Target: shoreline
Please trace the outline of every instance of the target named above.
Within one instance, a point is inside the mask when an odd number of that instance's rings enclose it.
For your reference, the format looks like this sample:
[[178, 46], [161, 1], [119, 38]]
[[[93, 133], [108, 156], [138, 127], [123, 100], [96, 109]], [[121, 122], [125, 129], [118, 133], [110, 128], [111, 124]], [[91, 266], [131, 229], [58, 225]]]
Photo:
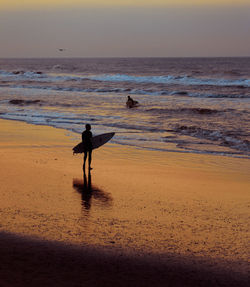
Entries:
[[[220, 152], [218, 151], [214, 152], [210, 151], [186, 150], [188, 151], [183, 150], [173, 149], [168, 150], [159, 148], [153, 148], [137, 146], [130, 145], [118, 143], [108, 143], [108, 145], [117, 146], [126, 148], [130, 149], [139, 150], [147, 152], [160, 153], [173, 154], [177, 154], [184, 155], [199, 156], [218, 157], [225, 157], [227, 158], [249, 160], [249, 155], [239, 153], [239, 154], [235, 153], [229, 154], [231, 153]], [[65, 136], [67, 134], [66, 133], [73, 138], [80, 138], [81, 134], [74, 131], [73, 130], [61, 127], [56, 127], [51, 125], [39, 124], [28, 122], [24, 120], [10, 119], [0, 118], [0, 121], [11, 121], [24, 124], [41, 127], [46, 127], [50, 129], [60, 130], [64, 132]]]
[[[147, 151], [110, 144], [93, 153], [92, 193], [84, 192], [82, 178], [82, 156], [72, 156], [72, 147], [79, 141], [78, 136], [60, 129], [4, 120], [0, 120], [0, 161], [1, 197], [0, 210], [1, 254], [7, 263], [3, 267], [2, 279], [6, 270], [9, 277], [19, 274], [27, 268], [32, 270], [31, 275], [37, 271], [32, 267], [35, 260], [43, 262], [38, 280], [52, 284], [51, 278], [63, 284], [63, 267], [53, 271], [58, 262], [50, 256], [41, 260], [43, 251], [58, 252], [63, 264], [72, 270], [76, 265], [75, 260], [85, 265], [76, 269], [86, 268], [86, 262], [93, 260], [89, 272], [93, 275], [99, 274], [94, 265], [105, 258], [104, 254], [111, 254], [106, 267], [113, 271], [109, 279], [105, 265], [101, 266], [101, 274], [115, 286], [128, 286], [129, 280], [124, 277], [131, 275], [134, 286], [152, 286], [153, 279], [160, 282], [158, 286], [169, 280], [175, 282], [175, 286], [210, 286], [219, 283], [223, 286], [244, 286], [249, 269], [248, 224], [248, 210], [250, 199], [248, 191], [249, 185], [249, 161], [242, 159], [189, 154], [163, 153]], [[90, 286], [100, 286], [101, 281], [92, 281], [85, 272], [81, 280], [90, 280]], [[79, 248], [83, 251], [80, 257], [68, 255], [72, 250]], [[31, 253], [27, 254], [30, 244], [36, 251], [38, 256], [33, 259]], [[53, 267], [44, 277], [43, 275], [50, 261]], [[152, 272], [152, 282], [145, 274]], [[180, 268], [184, 273], [183, 277], [178, 278]], [[136, 274], [137, 266], [144, 266]], [[170, 274], [163, 274], [165, 269], [170, 270]], [[12, 265], [16, 267], [11, 270], [5, 268]], [[13, 247], [9, 250], [5, 249], [8, 244]], [[115, 261], [117, 257], [127, 259]], [[213, 274], [213, 278], [209, 280], [209, 274]], [[62, 246], [57, 251], [56, 245]], [[83, 253], [88, 253], [87, 260]], [[126, 267], [130, 269], [123, 272]], [[22, 248], [18, 242], [22, 242]]]

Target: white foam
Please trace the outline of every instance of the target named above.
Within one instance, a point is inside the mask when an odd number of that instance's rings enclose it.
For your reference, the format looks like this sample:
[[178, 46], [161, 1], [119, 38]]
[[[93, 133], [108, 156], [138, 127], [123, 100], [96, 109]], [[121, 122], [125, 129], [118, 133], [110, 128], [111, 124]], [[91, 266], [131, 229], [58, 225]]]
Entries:
[[225, 86], [245, 86], [250, 87], [250, 79], [227, 80], [227, 79], [194, 78], [186, 76], [178, 77], [169, 75], [165, 76], [138, 76], [118, 74], [106, 74], [102, 75], [94, 75], [85, 78], [89, 79], [101, 81], [118, 82], [128, 82], [145, 83], [168, 84], [194, 85], [204, 85]]
[[51, 82], [78, 81], [87, 80], [91, 80], [109, 82], [124, 82], [145, 83], [166, 84], [189, 85], [195, 85], [228, 86], [241, 86], [250, 87], [250, 79], [240, 79], [232, 80], [220, 78], [219, 79], [205, 78], [195, 78], [187, 76], [186, 75], [177, 77], [172, 75], [152, 76], [133, 75], [119, 74], [111, 74], [89, 75], [84, 75], [54, 74], [41, 74], [37, 72], [30, 71], [20, 72], [19, 74], [15, 74], [12, 72], [0, 70], [0, 77], [6, 77], [16, 81], [25, 80], [32, 80], [46, 82], [44, 81]]

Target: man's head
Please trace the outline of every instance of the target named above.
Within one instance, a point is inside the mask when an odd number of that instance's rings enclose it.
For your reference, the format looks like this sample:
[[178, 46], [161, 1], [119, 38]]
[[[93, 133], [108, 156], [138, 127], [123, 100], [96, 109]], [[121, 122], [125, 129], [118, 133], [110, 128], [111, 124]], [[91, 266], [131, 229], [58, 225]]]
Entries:
[[85, 126], [86, 130], [91, 130], [91, 125], [90, 124], [86, 124]]

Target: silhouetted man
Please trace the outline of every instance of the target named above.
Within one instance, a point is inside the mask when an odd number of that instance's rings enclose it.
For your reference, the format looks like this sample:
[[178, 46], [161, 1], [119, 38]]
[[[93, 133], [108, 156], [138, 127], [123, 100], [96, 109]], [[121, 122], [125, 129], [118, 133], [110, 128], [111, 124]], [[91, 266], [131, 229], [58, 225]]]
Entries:
[[131, 108], [137, 105], [138, 103], [138, 101], [133, 100], [129, 95], [127, 99], [126, 106], [129, 108]]
[[91, 126], [90, 124], [86, 124], [85, 128], [86, 128], [84, 132], [83, 130], [82, 136], [82, 140], [84, 147], [84, 160], [83, 169], [85, 173], [85, 165], [87, 157], [88, 155], [89, 170], [91, 170], [92, 151], [92, 144], [91, 139], [92, 137]]

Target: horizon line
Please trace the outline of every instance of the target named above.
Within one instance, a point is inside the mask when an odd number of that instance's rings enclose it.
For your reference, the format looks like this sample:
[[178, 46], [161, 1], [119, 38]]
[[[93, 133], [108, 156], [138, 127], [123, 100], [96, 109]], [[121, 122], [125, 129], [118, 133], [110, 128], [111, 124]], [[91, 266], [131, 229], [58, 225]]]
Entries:
[[65, 57], [51, 56], [47, 56], [23, 57], [13, 56], [15, 57], [1, 57], [0, 55], [0, 59], [53, 59], [92, 59], [96, 58], [103, 59], [113, 59], [118, 58], [116, 59], [123, 58], [169, 58], [250, 58], [250, 55], [246, 55], [242, 56], [73, 56]]

